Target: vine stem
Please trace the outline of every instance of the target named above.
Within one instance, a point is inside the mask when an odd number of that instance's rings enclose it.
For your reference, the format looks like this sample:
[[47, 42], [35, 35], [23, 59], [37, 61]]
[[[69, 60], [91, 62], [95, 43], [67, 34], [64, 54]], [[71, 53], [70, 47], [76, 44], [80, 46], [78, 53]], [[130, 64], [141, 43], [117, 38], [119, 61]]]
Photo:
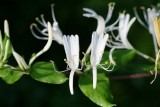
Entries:
[[[153, 74], [149, 73], [142, 73], [140, 74], [134, 74], [130, 75], [118, 76], [109, 76], [110, 79], [114, 80], [127, 79], [131, 79], [140, 78], [153, 76]], [[157, 72], [157, 74], [160, 74], [160, 72]]]

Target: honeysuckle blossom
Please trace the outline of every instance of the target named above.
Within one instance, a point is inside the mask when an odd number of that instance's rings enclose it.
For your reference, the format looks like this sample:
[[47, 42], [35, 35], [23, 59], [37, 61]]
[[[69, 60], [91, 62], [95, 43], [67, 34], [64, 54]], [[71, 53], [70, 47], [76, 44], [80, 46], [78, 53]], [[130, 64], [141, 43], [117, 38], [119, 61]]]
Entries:
[[97, 21], [97, 26], [96, 31], [98, 34], [99, 35], [103, 35], [104, 33], [106, 23], [108, 23], [111, 18], [113, 10], [114, 10], [114, 7], [115, 3], [109, 3], [108, 8], [108, 13], [106, 19], [105, 19], [101, 16], [97, 14], [94, 10], [87, 8], [83, 8], [84, 11], [88, 13], [84, 13], [83, 16], [90, 18], [95, 18]]
[[135, 15], [136, 16], [139, 23], [147, 29], [148, 29], [151, 35], [152, 35], [154, 47], [155, 49], [155, 55], [158, 51], [158, 48], [155, 35], [154, 24], [154, 17], [159, 16], [160, 14], [160, 10], [158, 8], [158, 4], [157, 7], [147, 8], [146, 10], [143, 6], [141, 9], [142, 9], [145, 21], [146, 22], [143, 22], [138, 13], [135, 7], [134, 11]]
[[91, 51], [90, 62], [92, 67], [93, 73], [92, 71], [93, 77], [93, 86], [94, 90], [96, 88], [97, 80], [97, 66], [101, 65], [100, 64], [100, 62], [102, 58], [106, 43], [109, 36], [108, 34], [103, 35], [99, 35], [95, 32], [94, 31], [92, 35], [91, 46]]
[[[14, 56], [18, 64], [21, 69], [27, 69], [28, 67], [28, 66], [25, 61], [18, 53], [13, 50], [15, 49], [12, 49], [13, 56]], [[5, 20], [4, 23], [4, 32], [8, 38], [9, 38], [10, 38], [9, 29], [9, 25], [7, 20]], [[5, 54], [3, 60], [5, 61], [7, 57], [8, 50], [9, 46], [10, 43], [8, 42], [10, 42], [9, 39], [8, 39], [6, 43], [5, 49], [4, 53], [5, 51]], [[4, 44], [1, 44], [1, 49], [3, 46], [2, 45]], [[1, 39], [1, 41], [2, 41], [2, 40]]]
[[160, 48], [160, 18], [159, 20], [156, 16], [154, 19], [154, 25], [156, 37], [157, 42]]
[[[128, 38], [127, 38], [129, 30], [132, 24], [135, 22], [136, 18], [134, 17], [130, 19], [130, 15], [129, 14], [125, 14], [124, 12], [119, 14], [119, 16], [117, 20], [112, 24], [107, 26], [106, 24], [109, 20], [111, 18], [114, 7], [114, 5], [110, 5], [109, 8], [110, 6], [106, 20], [104, 20], [104, 18], [96, 13], [96, 12], [90, 9], [86, 8], [82, 9], [86, 12], [88, 12], [89, 13], [84, 13], [83, 16], [91, 18], [93, 18], [97, 19], [98, 24], [97, 25], [96, 31], [98, 34], [99, 35], [104, 35], [104, 33], [111, 33], [111, 36], [110, 36], [107, 44], [106, 45], [111, 48], [110, 52], [109, 57], [110, 60], [113, 65], [117, 65], [116, 64], [112, 57], [113, 51], [116, 49], [132, 49], [136, 50], [137, 54], [145, 58], [146, 59], [153, 61], [154, 59], [143, 53], [142, 53], [135, 49], [133, 47], [128, 40]], [[90, 45], [86, 52], [86, 54], [89, 54], [91, 49], [91, 45]], [[116, 36], [114, 33], [114, 31], [117, 31], [118, 33]]]
[[69, 78], [69, 85], [70, 93], [73, 94], [74, 94], [73, 87], [73, 81], [74, 73], [77, 72], [79, 64], [79, 39], [78, 35], [73, 36], [72, 34], [70, 37], [65, 35], [63, 37], [63, 42], [66, 55], [67, 59], [66, 63], [68, 64], [70, 70], [71, 70]]
[[48, 40], [46, 44], [43, 49], [34, 55], [30, 60], [28, 66], [26, 63], [24, 59], [13, 49], [12, 50], [13, 55], [17, 62], [19, 66], [22, 70], [25, 70], [29, 68], [35, 59], [41, 55], [49, 49], [52, 43], [52, 27], [50, 23], [50, 22], [47, 23], [48, 27], [47, 25], [48, 31]]
[[[160, 49], [160, 18], [159, 20], [157, 17], [156, 17], [154, 17], [154, 24], [156, 39], [159, 46]], [[160, 63], [158, 63], [160, 59], [160, 50], [156, 53], [155, 67], [153, 71], [155, 71], [155, 75], [153, 81], [152, 79], [151, 84], [154, 82], [157, 76], [158, 69], [157, 71], [159, 64]]]
[[105, 21], [103, 17], [99, 15], [94, 11], [88, 8], [83, 8], [84, 11], [89, 13], [85, 13], [82, 15], [89, 18], [93, 18], [97, 19], [97, 24], [98, 22], [97, 26], [96, 31], [99, 35], [103, 35], [104, 33], [105, 25]]
[[16, 52], [15, 51], [13, 48], [12, 51], [13, 55], [17, 62], [20, 68], [20, 69], [25, 70], [29, 68], [29, 67], [22, 56], [21, 56]]
[[47, 51], [50, 47], [52, 43], [52, 38], [53, 32], [52, 27], [50, 22], [47, 23], [48, 35], [48, 40], [46, 44], [42, 50], [37, 53], [30, 59], [29, 64], [30, 66], [32, 64], [35, 59]]
[[[48, 27], [47, 29], [47, 24], [44, 18], [44, 15], [41, 15], [41, 20], [38, 18], [36, 18], [36, 20], [38, 23], [44, 27], [45, 28], [41, 30], [37, 25], [38, 24], [32, 23], [34, 24], [31, 24], [30, 28], [33, 35], [35, 37], [38, 39], [43, 40], [48, 40], [48, 29], [47, 31]], [[54, 4], [51, 5], [51, 10], [53, 22], [52, 27], [52, 39], [59, 43], [59, 44], [63, 44], [63, 41], [62, 36], [63, 36], [62, 32], [59, 27], [58, 23], [55, 17], [54, 10]], [[39, 36], [34, 32], [33, 28], [34, 26], [37, 30], [38, 31], [43, 35], [45, 36], [43, 37]]]
[[[7, 59], [8, 57], [8, 53], [11, 46], [11, 44], [9, 38], [9, 31], [8, 22], [6, 19], [4, 22], [4, 32], [5, 38], [7, 37], [6, 41], [5, 39], [4, 39], [3, 41], [2, 35], [0, 30], [0, 69], [3, 65], [6, 66]], [[4, 41], [4, 40], [5, 40], [5, 44]]]
[[[83, 9], [86, 13], [83, 14], [84, 17], [93, 18], [95, 18], [97, 21], [97, 26], [96, 31], [98, 34], [99, 35], [105, 35], [103, 34], [107, 31], [104, 30], [110, 30], [110, 27], [114, 28], [112, 26], [114, 25], [106, 26], [108, 27], [105, 26], [109, 21], [111, 19], [112, 13], [113, 12], [115, 3], [109, 3], [108, 8], [108, 13], [106, 19], [105, 19], [101, 16], [97, 14], [94, 10], [87, 8], [83, 8]], [[87, 54], [89, 54], [91, 50], [91, 45], [90, 45], [87, 50], [86, 53]], [[114, 24], [116, 24], [115, 22]]]
[[136, 18], [134, 17], [130, 19], [130, 15], [129, 14], [121, 13], [119, 15], [119, 23], [117, 29], [118, 27], [117, 31], [118, 29], [118, 34], [116, 37], [112, 32], [112, 37], [110, 37], [108, 41], [107, 46], [111, 48], [109, 56], [111, 63], [115, 65], [116, 64], [112, 57], [112, 54], [115, 49], [133, 49], [133, 47], [128, 40], [128, 38], [127, 38], [129, 30], [132, 24], [135, 22]]
[[[5, 62], [7, 58], [7, 55], [9, 50], [10, 40], [9, 39], [7, 40], [4, 48], [4, 57], [3, 57], [3, 62]], [[4, 21], [4, 32], [8, 38], [10, 38], [9, 36], [11, 35], [9, 35], [9, 24], [8, 24], [8, 21], [6, 20]], [[1, 45], [3, 45], [1, 44]], [[2, 47], [2, 46], [1, 47]]]

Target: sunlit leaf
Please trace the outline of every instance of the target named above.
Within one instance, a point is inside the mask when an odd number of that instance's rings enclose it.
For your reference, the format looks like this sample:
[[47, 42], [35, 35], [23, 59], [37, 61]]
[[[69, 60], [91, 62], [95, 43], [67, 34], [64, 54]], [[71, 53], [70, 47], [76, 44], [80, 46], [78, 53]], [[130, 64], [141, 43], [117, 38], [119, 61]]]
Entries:
[[117, 66], [118, 64], [122, 65], [126, 65], [130, 60], [132, 60], [136, 53], [136, 51], [134, 50], [115, 50], [113, 53], [113, 57], [116, 62]]
[[80, 76], [79, 81], [79, 86], [81, 90], [89, 99], [95, 103], [100, 106], [107, 107], [112, 107], [116, 105], [114, 104], [112, 104], [112, 100], [113, 100], [112, 94], [110, 89], [109, 80], [105, 75], [106, 74], [102, 73], [99, 72], [97, 76], [97, 85], [96, 89], [93, 89], [93, 79], [91, 71], [89, 71], [84, 74]]
[[148, 72], [153, 71], [155, 67], [153, 66], [155, 65], [151, 65], [147, 64], [147, 65], [140, 64], [136, 66], [136, 68], [142, 71], [147, 71]]
[[67, 79], [67, 78], [65, 74], [60, 72], [56, 72], [53, 67], [54, 66], [56, 66], [52, 63], [48, 62], [39, 62], [35, 63], [31, 68], [30, 71], [31, 77], [38, 81], [46, 83], [56, 84], [60, 84], [64, 83]]
[[8, 84], [12, 84], [19, 80], [23, 75], [23, 73], [15, 70], [10, 70], [12, 71], [9, 71], [8, 75], [4, 77], [1, 78]]
[[0, 77], [4, 77], [8, 75], [11, 70], [11, 68], [9, 67], [4, 67], [0, 68]]

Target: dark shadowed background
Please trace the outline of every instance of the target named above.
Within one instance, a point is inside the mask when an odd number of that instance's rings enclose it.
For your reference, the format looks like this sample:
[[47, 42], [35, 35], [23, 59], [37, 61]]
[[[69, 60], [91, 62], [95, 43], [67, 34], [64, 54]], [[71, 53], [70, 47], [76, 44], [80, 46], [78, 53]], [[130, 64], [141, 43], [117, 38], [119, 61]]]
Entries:
[[[0, 28], [3, 32], [3, 22], [6, 18], [9, 22], [10, 28], [10, 33], [11, 41], [14, 47], [17, 52], [25, 57], [26, 61], [28, 61], [32, 53], [37, 52], [42, 49], [46, 42], [44, 41], [38, 40], [32, 36], [29, 28], [31, 23], [36, 23], [35, 18], [41, 16], [39, 15], [44, 14], [46, 20], [52, 21], [50, 6], [53, 2], [55, 5], [55, 12], [56, 18], [63, 33], [67, 35], [78, 34], [80, 38], [81, 48], [81, 52], [85, 51], [90, 42], [91, 34], [96, 27], [96, 19], [89, 19], [82, 16], [83, 11], [82, 8], [85, 7], [91, 8], [101, 15], [106, 17], [108, 9], [107, 4], [110, 2], [115, 2], [116, 4], [113, 17], [111, 22], [115, 21], [118, 14], [124, 10], [130, 13], [133, 18], [133, 9], [136, 5], [137, 7], [144, 6], [148, 7], [151, 5], [156, 5], [159, 0], [0, 0]], [[86, 97], [82, 93], [78, 87], [77, 80], [75, 77], [75, 93], [73, 96], [69, 94], [68, 82], [62, 85], [53, 85], [41, 83], [34, 80], [29, 76], [23, 76], [19, 81], [12, 85], [8, 85], [2, 80], [0, 80], [0, 107], [65, 107], [98, 107], [93, 103]], [[116, 103], [118, 107], [160, 107], [160, 80], [159, 76], [153, 85], [149, 84], [153, 77], [149, 77], [147, 78], [134, 79], [118, 80], [111, 80], [111, 88], [113, 93], [114, 99], [114, 103]], [[141, 26], [138, 22], [135, 22], [131, 29], [129, 33], [129, 39], [135, 48], [138, 49], [147, 54], [153, 56], [153, 46], [151, 36], [146, 29]], [[35, 61], [45, 61], [54, 60], [60, 70], [64, 70], [66, 65], [64, 61], [65, 56], [63, 46], [59, 45], [55, 42], [53, 42], [52, 46], [49, 50]], [[143, 63], [143, 59], [137, 56], [136, 57], [134, 62]], [[11, 59], [10, 64], [16, 65], [12, 57]], [[140, 71], [133, 71], [128, 68], [128, 72], [142, 72]], [[121, 75], [125, 74], [125, 72], [121, 72]], [[115, 72], [114, 75], [119, 74]]]

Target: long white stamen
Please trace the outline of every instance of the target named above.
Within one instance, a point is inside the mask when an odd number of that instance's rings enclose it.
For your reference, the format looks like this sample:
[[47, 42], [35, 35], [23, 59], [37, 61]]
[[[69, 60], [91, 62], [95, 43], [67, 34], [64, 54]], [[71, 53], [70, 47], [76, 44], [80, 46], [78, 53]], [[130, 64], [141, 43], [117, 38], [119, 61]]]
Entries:
[[43, 14], [40, 16], [45, 27], [46, 26], [47, 28], [47, 24], [44, 18], [44, 15]]
[[112, 31], [117, 29], [119, 27], [115, 27], [115, 26], [119, 21], [119, 17], [114, 23], [106, 27], [105, 28], [106, 33], [107, 32]]
[[55, 17], [54, 10], [54, 4], [51, 5], [51, 9], [52, 17], [54, 22], [57, 22]]
[[48, 37], [41, 37], [36, 34], [33, 29], [33, 26], [38, 26], [35, 24], [31, 24], [30, 27], [31, 32], [34, 37], [41, 40], [48, 40]]
[[108, 13], [106, 19], [105, 18], [105, 23], [106, 23], [111, 19], [112, 15], [114, 9], [115, 3], [109, 3], [108, 6]]
[[38, 23], [44, 27], [48, 27], [41, 21], [40, 20], [37, 16], [35, 19]]
[[48, 34], [41, 31], [36, 24], [32, 24], [32, 26], [34, 26], [37, 30], [38, 31], [43, 35], [48, 36]]
[[146, 11], [145, 12], [145, 7], [141, 7], [144, 17], [145, 21], [147, 22], [148, 21], [148, 17]]
[[134, 13], [139, 23], [147, 29], [148, 29], [147, 25], [143, 22], [139, 16], [136, 8], [132, 9], [134, 10]]

